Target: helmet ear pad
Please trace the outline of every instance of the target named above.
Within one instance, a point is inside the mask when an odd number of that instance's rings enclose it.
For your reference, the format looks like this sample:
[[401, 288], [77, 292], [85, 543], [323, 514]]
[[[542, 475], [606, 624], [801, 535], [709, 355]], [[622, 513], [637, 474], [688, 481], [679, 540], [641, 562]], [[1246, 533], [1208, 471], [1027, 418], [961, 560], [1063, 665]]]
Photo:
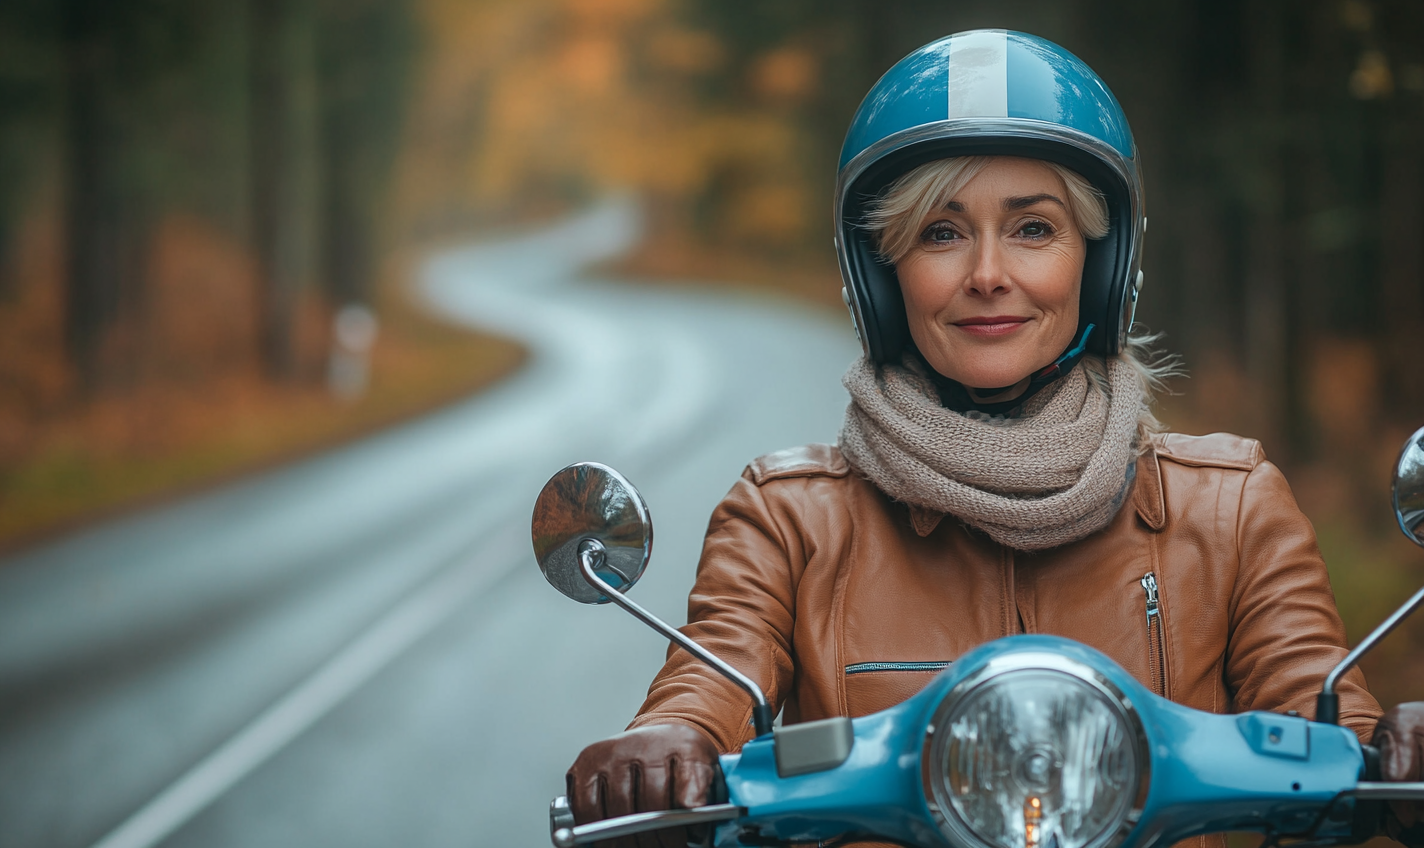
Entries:
[[1109, 231], [1103, 239], [1087, 240], [1080, 295], [1078, 338], [1090, 323], [1098, 326], [1089, 339], [1088, 352], [1101, 355], [1113, 355], [1119, 353], [1128, 328], [1122, 326], [1124, 313], [1123, 305], [1131, 257], [1125, 232], [1129, 226], [1120, 215], [1126, 204], [1109, 203]]
[[[848, 287], [859, 311], [860, 331], [869, 357], [876, 363], [898, 362], [904, 351], [912, 347], [902, 292], [893, 266], [882, 259], [868, 230], [861, 223], [875, 196], [897, 176], [934, 159], [965, 155], [1017, 155], [1056, 162], [1077, 172], [1104, 193], [1110, 221], [1106, 237], [1087, 241], [1082, 279], [1077, 340], [1089, 324], [1097, 325], [1088, 343], [1088, 352], [1109, 356], [1119, 352], [1125, 337], [1126, 298], [1130, 295], [1129, 277], [1135, 276], [1132, 200], [1126, 187], [1101, 160], [1067, 146], [1026, 143], [1021, 139], [973, 140], [920, 146], [880, 162], [880, 168], [867, 169], [845, 198], [840, 237], [845, 241], [843, 277], [854, 284]], [[855, 190], [868, 184], [878, 187], [874, 191]]]
[[872, 361], [880, 364], [898, 362], [904, 351], [914, 346], [909, 333], [905, 304], [894, 266], [883, 260], [864, 229], [848, 226], [842, 235], [851, 245], [846, 258], [856, 266], [853, 279], [859, 280], [861, 290], [854, 294], [858, 302], [861, 321], [860, 332], [864, 334], [863, 340]]

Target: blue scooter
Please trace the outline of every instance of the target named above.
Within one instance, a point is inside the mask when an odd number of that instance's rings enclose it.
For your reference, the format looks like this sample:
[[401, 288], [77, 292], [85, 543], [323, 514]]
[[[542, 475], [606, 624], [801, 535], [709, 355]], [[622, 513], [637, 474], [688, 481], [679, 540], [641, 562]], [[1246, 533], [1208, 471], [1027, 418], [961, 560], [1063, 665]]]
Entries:
[[[1026, 635], [998, 639], [964, 655], [916, 695], [895, 707], [854, 720], [840, 717], [773, 728], [773, 710], [755, 682], [624, 596], [641, 576], [651, 553], [652, 525], [642, 497], [616, 470], [584, 462], [559, 471], [542, 490], [534, 511], [533, 542], [540, 568], [553, 586], [580, 603], [615, 603], [731, 679], [753, 699], [756, 738], [720, 760], [726, 793], [714, 803], [693, 809], [640, 813], [577, 826], [563, 796], [551, 802], [551, 838], [556, 848], [568, 848], [669, 827], [704, 826], [710, 846], [760, 846], [870, 839], [933, 848], [1145, 848], [1211, 832], [1258, 831], [1270, 846], [1288, 839], [1293, 846], [1356, 844], [1379, 834], [1387, 800], [1424, 800], [1424, 783], [1380, 783], [1378, 752], [1338, 725], [1337, 681], [1424, 600], [1423, 588], [1348, 654], [1323, 682], [1315, 720], [1266, 712], [1218, 716], [1177, 705], [1151, 692], [1105, 655], [1082, 644], [1054, 636]], [[1410, 539], [1424, 547], [1424, 431], [1423, 427], [1407, 441], [1394, 474], [1394, 506], [1400, 527]]]

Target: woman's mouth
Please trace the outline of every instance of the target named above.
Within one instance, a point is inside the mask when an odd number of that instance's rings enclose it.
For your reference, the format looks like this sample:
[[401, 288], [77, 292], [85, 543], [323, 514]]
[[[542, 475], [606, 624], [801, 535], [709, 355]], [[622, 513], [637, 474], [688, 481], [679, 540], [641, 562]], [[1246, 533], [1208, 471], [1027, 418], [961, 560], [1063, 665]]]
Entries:
[[1028, 317], [1012, 316], [983, 316], [964, 319], [953, 324], [971, 335], [980, 336], [999, 336], [1014, 332], [1028, 322]]

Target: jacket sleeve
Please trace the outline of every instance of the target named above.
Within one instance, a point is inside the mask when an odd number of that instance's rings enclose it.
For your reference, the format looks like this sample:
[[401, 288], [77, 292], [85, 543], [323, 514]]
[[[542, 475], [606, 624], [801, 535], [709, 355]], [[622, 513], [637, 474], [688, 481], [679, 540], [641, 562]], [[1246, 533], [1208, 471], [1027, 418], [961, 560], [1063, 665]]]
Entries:
[[[1242, 491], [1236, 531], [1239, 569], [1230, 607], [1231, 627], [1225, 663], [1225, 683], [1234, 695], [1235, 710], [1295, 711], [1313, 718], [1316, 697], [1327, 673], [1347, 654], [1345, 634], [1311, 524], [1299, 508], [1282, 474], [1273, 464], [1263, 461], [1247, 474]], [[1363, 675], [1357, 667], [1339, 682], [1340, 721], [1367, 742], [1381, 710], [1367, 690]]]
[[[689, 595], [688, 623], [681, 631], [761, 685], [775, 711], [790, 688], [793, 672], [791, 639], [794, 625], [796, 576], [805, 568], [798, 539], [784, 534], [763, 491], [745, 474], [718, 506], [711, 517], [693, 589]], [[714, 670], [674, 644], [631, 727], [673, 722], [689, 723], [709, 734], [724, 753], [736, 750], [753, 735], [751, 726], [752, 702], [747, 694]]]

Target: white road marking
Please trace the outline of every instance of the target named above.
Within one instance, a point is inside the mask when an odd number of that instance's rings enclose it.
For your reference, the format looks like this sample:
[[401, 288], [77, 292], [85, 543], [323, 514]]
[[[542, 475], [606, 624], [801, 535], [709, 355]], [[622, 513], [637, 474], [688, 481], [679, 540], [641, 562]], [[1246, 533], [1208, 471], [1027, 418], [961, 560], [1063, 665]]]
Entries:
[[515, 561], [528, 555], [524, 534], [508, 532], [500, 534], [492, 549], [484, 549], [433, 580], [388, 613], [304, 681], [93, 846], [97, 848], [150, 848], [161, 842], [328, 713], [410, 647], [450, 617], [477, 592], [509, 572], [507, 568], [480, 567], [482, 563]]

